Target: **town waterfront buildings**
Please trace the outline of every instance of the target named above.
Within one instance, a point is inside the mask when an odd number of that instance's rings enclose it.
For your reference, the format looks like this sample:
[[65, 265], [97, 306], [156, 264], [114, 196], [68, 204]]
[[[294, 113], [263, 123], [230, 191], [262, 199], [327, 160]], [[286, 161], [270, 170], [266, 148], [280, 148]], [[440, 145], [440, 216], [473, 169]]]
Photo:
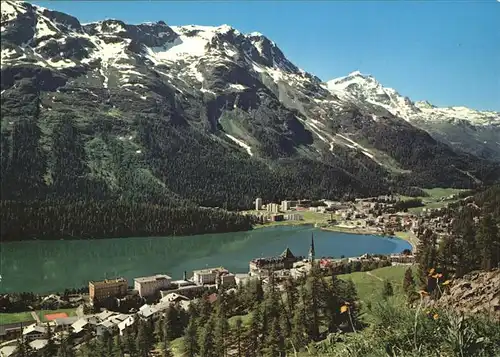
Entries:
[[249, 266], [249, 270], [251, 275], [265, 275], [268, 271], [272, 271], [286, 269], [291, 269], [294, 263], [300, 260], [300, 258], [296, 257], [287, 246], [284, 252], [280, 255], [276, 257], [257, 258], [250, 261]]
[[103, 300], [112, 297], [119, 297], [123, 296], [127, 294], [128, 286], [127, 280], [123, 278], [118, 278], [114, 279], [108, 279], [101, 281], [89, 281], [89, 294], [90, 300]]
[[255, 210], [258, 211], [262, 209], [262, 198], [256, 198], [255, 203]]
[[193, 271], [193, 282], [198, 285], [216, 284], [218, 275], [228, 274], [229, 272], [225, 269], [221, 267], [219, 268], [210, 268], [199, 270], [197, 270]]
[[134, 278], [134, 290], [138, 291], [139, 295], [142, 297], [148, 297], [153, 296], [161, 290], [165, 290], [169, 288], [172, 280], [170, 276], [163, 274], [158, 274], [153, 276]]

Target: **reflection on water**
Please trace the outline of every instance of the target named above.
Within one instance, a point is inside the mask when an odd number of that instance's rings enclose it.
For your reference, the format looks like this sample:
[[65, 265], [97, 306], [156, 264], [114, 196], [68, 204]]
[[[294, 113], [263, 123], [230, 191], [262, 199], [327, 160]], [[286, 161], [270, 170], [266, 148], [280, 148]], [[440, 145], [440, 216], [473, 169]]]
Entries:
[[162, 273], [170, 274], [175, 280], [181, 278], [184, 270], [189, 274], [192, 270], [209, 266], [223, 266], [234, 272], [248, 272], [248, 261], [254, 257], [278, 255], [288, 246], [295, 255], [307, 255], [311, 235], [314, 231], [316, 252], [317, 256], [355, 256], [367, 253], [387, 254], [401, 251], [410, 246], [405, 241], [368, 235], [355, 235], [324, 231], [305, 226], [280, 226], [245, 232], [178, 237], [155, 237], [68, 241], [38, 241], [5, 243], [0, 245], [1, 254], [0, 269], [2, 276], [0, 283], [0, 293], [19, 291], [48, 292], [61, 291], [69, 287], [82, 287], [87, 285], [89, 280], [120, 276], [127, 277], [131, 286], [133, 277]]

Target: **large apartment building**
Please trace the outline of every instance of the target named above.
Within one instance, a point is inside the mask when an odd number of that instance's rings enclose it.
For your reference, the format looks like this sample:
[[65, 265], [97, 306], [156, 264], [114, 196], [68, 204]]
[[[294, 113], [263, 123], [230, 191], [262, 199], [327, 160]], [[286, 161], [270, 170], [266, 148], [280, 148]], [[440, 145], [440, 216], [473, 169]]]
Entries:
[[128, 288], [128, 283], [126, 279], [122, 278], [118, 278], [114, 279], [108, 279], [101, 281], [89, 281], [89, 294], [90, 300], [103, 300], [110, 297], [120, 297], [126, 295]]
[[281, 210], [284, 212], [286, 212], [290, 210], [291, 208], [291, 201], [289, 201], [285, 200], [281, 202]]
[[262, 198], [256, 198], [255, 203], [255, 210], [259, 211], [260, 210], [262, 209], [262, 203], [263, 205]]
[[280, 205], [276, 203], [268, 203], [266, 207], [267, 211], [273, 213], [278, 213], [280, 209]]
[[158, 291], [169, 288], [172, 280], [170, 276], [162, 274], [158, 274], [153, 276], [134, 278], [134, 289], [138, 292], [141, 297], [147, 297], [155, 295]]

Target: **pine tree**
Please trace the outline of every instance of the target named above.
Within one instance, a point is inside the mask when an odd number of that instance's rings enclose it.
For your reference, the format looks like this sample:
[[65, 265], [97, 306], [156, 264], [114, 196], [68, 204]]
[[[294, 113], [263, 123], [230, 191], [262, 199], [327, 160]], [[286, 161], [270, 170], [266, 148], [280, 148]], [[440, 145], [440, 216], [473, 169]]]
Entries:
[[61, 344], [59, 346], [57, 352], [57, 357], [74, 357], [75, 355], [75, 354], [71, 346], [68, 346], [64, 340], [63, 340]]
[[208, 298], [209, 296], [208, 292], [205, 292], [202, 296], [200, 300], [200, 321], [202, 324], [208, 321], [212, 312], [212, 307], [210, 302]]
[[215, 354], [215, 346], [216, 342], [214, 336], [214, 330], [215, 324], [214, 319], [215, 318], [211, 317], [204, 327], [201, 338], [200, 349], [200, 355], [204, 357], [222, 357]]
[[118, 334], [114, 337], [113, 342], [113, 344], [111, 356], [114, 357], [123, 357], [123, 350], [121, 344], [120, 336]]
[[238, 317], [235, 322], [235, 327], [234, 332], [236, 343], [237, 353], [237, 357], [242, 357], [242, 340], [241, 342], [243, 329], [242, 326], [242, 318]]
[[148, 357], [149, 353], [153, 346], [152, 347], [150, 331], [148, 331], [148, 329], [147, 324], [143, 322], [139, 322], [138, 327], [138, 331], [136, 340], [137, 350], [140, 357]]
[[392, 285], [390, 281], [385, 279], [382, 293], [382, 297], [385, 299], [387, 299], [389, 297], [394, 295], [394, 293]]
[[157, 342], [161, 342], [164, 341], [164, 329], [165, 322], [163, 316], [160, 316], [154, 323], [154, 332], [155, 338]]
[[307, 287], [307, 298], [303, 299], [306, 303], [306, 311], [308, 319], [307, 324], [310, 338], [316, 342], [319, 338], [319, 328], [321, 323], [320, 318], [320, 311], [322, 307], [321, 301], [322, 289], [322, 279], [320, 275], [319, 268], [316, 264], [313, 264], [308, 278]]
[[324, 290], [326, 292], [325, 297], [325, 305], [327, 316], [328, 331], [333, 332], [338, 330], [338, 326], [340, 322], [339, 316], [341, 304], [340, 300], [339, 295], [341, 291], [339, 279], [336, 276], [332, 270], [331, 275], [331, 279], [332, 279], [330, 287], [325, 287]]
[[307, 344], [308, 340], [308, 336], [306, 328], [306, 323], [305, 314], [302, 309], [298, 309], [294, 311], [293, 322], [292, 333], [291, 333], [293, 348], [299, 350]]
[[177, 318], [178, 316], [176, 311], [173, 307], [169, 307], [166, 312], [165, 314], [165, 318], [163, 320], [163, 337], [164, 341], [170, 342], [172, 341], [177, 337], [176, 332], [176, 326]]
[[491, 214], [487, 214], [481, 219], [477, 235], [477, 240], [479, 251], [479, 256], [481, 269], [488, 270], [498, 267], [500, 251], [500, 244], [499, 231], [496, 223]]
[[259, 276], [259, 278], [255, 280], [255, 286], [254, 295], [252, 300], [254, 303], [254, 309], [256, 305], [256, 304], [260, 304], [264, 299], [264, 291], [262, 281]]
[[287, 306], [288, 314], [292, 315], [296, 305], [297, 296], [297, 292], [294, 281], [293, 281], [292, 277], [289, 276], [286, 281], [285, 284], [285, 290]]
[[131, 355], [132, 356], [130, 357], [137, 356], [138, 352], [136, 345], [135, 337], [131, 329], [125, 329], [124, 336], [124, 343], [127, 353]]
[[195, 319], [191, 318], [189, 322], [184, 335], [183, 346], [183, 350], [187, 357], [194, 357], [198, 353], [199, 349], [197, 337], [197, 325]]
[[57, 352], [57, 346], [55, 345], [54, 338], [52, 331], [52, 329], [48, 323], [46, 324], [47, 330], [47, 343], [45, 347], [42, 351], [42, 357], [53, 357]]
[[280, 302], [279, 306], [280, 306], [279, 314], [278, 316], [280, 327], [283, 337], [285, 341], [290, 338], [291, 334], [292, 326], [292, 314], [289, 314], [287, 310], [284, 302]]
[[75, 353], [72, 346], [70, 336], [67, 336], [61, 340], [61, 343], [58, 348], [57, 353], [57, 357], [75, 357]]
[[214, 349], [215, 356], [222, 357], [226, 357], [227, 347], [227, 337], [229, 330], [229, 324], [227, 320], [224, 316], [218, 316], [216, 319], [215, 325], [214, 338], [216, 342]]
[[260, 337], [262, 333], [262, 322], [263, 318], [262, 313], [262, 309], [259, 303], [254, 310], [252, 314], [248, 331], [246, 341], [247, 339], [247, 351], [246, 355], [249, 357], [257, 357], [261, 356], [262, 343], [261, 342]]
[[[82, 348], [80, 350], [82, 351], [83, 357], [96, 357], [99, 353], [97, 344], [95, 340], [91, 340], [84, 343]], [[133, 355], [131, 355], [131, 357], [136, 357]]]
[[169, 342], [165, 341], [163, 342], [162, 351], [162, 357], [174, 357], [172, 350], [171, 350]]
[[276, 357], [283, 356], [285, 352], [285, 345], [283, 336], [281, 332], [279, 320], [278, 318], [273, 318], [271, 325], [271, 329], [266, 339], [266, 343], [265, 356], [268, 357]]
[[454, 272], [456, 267], [455, 260], [456, 247], [455, 244], [455, 237], [451, 235], [442, 238], [439, 244], [437, 255], [437, 264], [443, 273], [443, 274], [447, 274], [450, 272]]
[[460, 214], [454, 222], [454, 232], [457, 236], [455, 248], [456, 250], [456, 265], [455, 270], [458, 277], [462, 276], [468, 272], [474, 270], [479, 266], [477, 250], [475, 238], [475, 231], [472, 213], [469, 210], [465, 209], [460, 212]]
[[21, 335], [20, 339], [17, 340], [16, 351], [15, 349], [16, 356], [21, 357], [36, 357], [36, 353], [30, 346], [27, 340], [25, 340], [22, 334]]
[[405, 293], [409, 300], [416, 292], [416, 284], [413, 275], [412, 268], [410, 267], [406, 269], [404, 278], [403, 283], [403, 289]]
[[418, 269], [418, 274], [421, 286], [425, 289], [427, 289], [427, 277], [429, 269], [435, 268], [436, 264], [436, 255], [437, 257], [436, 245], [437, 237], [431, 230], [427, 229], [419, 237], [419, 242], [417, 248], [418, 253], [417, 257]]

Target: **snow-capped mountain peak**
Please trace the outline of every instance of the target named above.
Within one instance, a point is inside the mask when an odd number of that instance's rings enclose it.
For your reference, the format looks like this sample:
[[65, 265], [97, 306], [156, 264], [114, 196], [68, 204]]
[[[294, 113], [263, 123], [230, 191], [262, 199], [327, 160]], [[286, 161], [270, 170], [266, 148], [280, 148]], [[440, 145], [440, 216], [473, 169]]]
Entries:
[[394, 89], [385, 87], [380, 83], [371, 75], [363, 74], [359, 71], [354, 71], [346, 76], [334, 79], [327, 82], [327, 88], [333, 93], [339, 95], [349, 96], [363, 102], [367, 102], [384, 108], [394, 115], [407, 119], [411, 112], [419, 111], [408, 98], [402, 96]]
[[455, 107], [439, 108], [427, 101], [422, 101], [414, 103], [410, 98], [403, 96], [393, 89], [384, 86], [371, 75], [362, 74], [360, 71], [355, 71], [346, 76], [334, 79], [327, 82], [327, 87], [332, 93], [348, 95], [358, 100], [370, 103], [384, 108], [394, 115], [411, 122], [424, 120], [431, 121], [454, 121], [458, 120], [467, 121], [476, 125], [500, 125], [500, 113], [496, 112], [480, 111], [475, 110], [464, 107]]

